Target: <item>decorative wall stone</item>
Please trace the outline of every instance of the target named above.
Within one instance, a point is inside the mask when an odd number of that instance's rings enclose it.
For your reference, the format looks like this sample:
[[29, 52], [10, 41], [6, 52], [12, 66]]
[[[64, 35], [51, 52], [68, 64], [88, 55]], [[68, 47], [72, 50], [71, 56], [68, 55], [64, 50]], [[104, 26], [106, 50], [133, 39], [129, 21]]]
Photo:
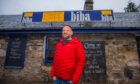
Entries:
[[[140, 82], [140, 68], [138, 62], [138, 56], [136, 44], [135, 35], [133, 34], [128, 33], [113, 34], [109, 33], [109, 34], [98, 33], [94, 34], [90, 34], [86, 33], [87, 34], [75, 34], [74, 36], [79, 38], [82, 41], [86, 40], [87, 41], [104, 41], [105, 43], [105, 51], [106, 65], [107, 83], [105, 84], [139, 84]], [[35, 84], [46, 84], [47, 81], [49, 83], [47, 84], [51, 84], [52, 82], [52, 80], [49, 75], [51, 69], [51, 65], [45, 65], [44, 62], [44, 36], [46, 35], [42, 34], [29, 34], [28, 37], [26, 48], [25, 60], [23, 69], [5, 69], [3, 68], [4, 62], [4, 54], [0, 56], [0, 84], [2, 80], [4, 83], [5, 84], [9, 84], [9, 80], [11, 84], [12, 83], [15, 83], [20, 84], [21, 80], [23, 83], [26, 82], [26, 84], [30, 83]], [[6, 49], [7, 37], [3, 37], [5, 36], [1, 37], [0, 38], [0, 53], [4, 53]], [[132, 70], [133, 78], [131, 79], [126, 78], [124, 75], [124, 69], [126, 65], [127, 65], [130, 70]], [[61, 34], [47, 34], [47, 36], [61, 36]], [[84, 84], [82, 80], [83, 80], [83, 76], [80, 81], [80, 84]], [[104, 84], [105, 82], [101, 83]], [[96, 83], [97, 82], [93, 83], [96, 84]]]

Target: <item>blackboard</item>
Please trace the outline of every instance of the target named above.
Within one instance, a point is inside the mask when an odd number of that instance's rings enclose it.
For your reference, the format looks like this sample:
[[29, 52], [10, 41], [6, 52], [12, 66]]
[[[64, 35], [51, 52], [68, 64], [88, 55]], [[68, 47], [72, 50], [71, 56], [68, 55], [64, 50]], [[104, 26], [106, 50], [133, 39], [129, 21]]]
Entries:
[[86, 62], [84, 72], [83, 71], [84, 77], [88, 77], [93, 78], [91, 77], [98, 79], [104, 77], [106, 74], [106, 67], [105, 63], [106, 65], [105, 58], [105, 43], [102, 41], [84, 41], [82, 42], [85, 50], [86, 58]]
[[26, 44], [26, 40], [27, 40], [26, 36], [22, 35], [23, 36], [19, 35], [13, 35], [9, 37], [7, 48], [6, 55], [5, 64], [5, 68], [23, 68], [24, 64], [25, 52]]

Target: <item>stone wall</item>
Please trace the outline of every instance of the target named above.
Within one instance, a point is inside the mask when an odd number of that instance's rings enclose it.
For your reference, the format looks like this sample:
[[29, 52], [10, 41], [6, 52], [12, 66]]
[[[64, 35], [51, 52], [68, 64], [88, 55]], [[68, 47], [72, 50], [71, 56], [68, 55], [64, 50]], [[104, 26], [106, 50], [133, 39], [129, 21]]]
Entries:
[[[82, 41], [105, 41], [105, 51], [106, 65], [107, 83], [105, 84], [139, 84], [140, 82], [140, 68], [138, 62], [138, 57], [136, 44], [135, 35], [133, 34], [121, 33], [123, 34], [113, 34], [109, 33], [107, 34], [93, 33], [95, 34], [75, 34], [75, 36], [79, 38]], [[3, 68], [4, 60], [5, 53], [7, 40], [7, 36], [1, 36], [0, 39], [0, 54], [1, 52], [0, 59], [0, 79], [2, 82], [2, 84], [5, 83], [9, 84], [9, 82], [12, 83], [21, 84], [21, 80], [23, 82], [28, 82], [34, 84], [44, 84], [47, 82], [52, 83], [52, 79], [50, 77], [48, 78], [51, 67], [50, 65], [44, 65], [44, 34], [29, 34], [28, 37], [26, 49], [26, 53], [24, 65], [24, 69], [5, 69]], [[124, 74], [124, 68], [127, 67], [131, 70], [133, 75], [132, 79], [128, 79]], [[62, 34], [45, 34], [48, 36], [59, 36]], [[80, 84], [84, 84], [82, 80], [82, 78]]]
[[7, 41], [6, 43], [7, 37], [5, 36], [0, 36], [0, 79], [1, 81], [4, 74], [3, 71], [4, 70], [3, 65], [4, 67], [4, 59], [6, 51]]
[[43, 81], [41, 71], [41, 67], [43, 64], [43, 50], [44, 40], [44, 36], [42, 35], [28, 35], [28, 39], [27, 43], [26, 52], [25, 62], [24, 71], [24, 75], [23, 73], [24, 80], [28, 81], [32, 81], [37, 82]]
[[[139, 70], [140, 70], [138, 62], [138, 57], [136, 44], [135, 35], [133, 34], [88, 34], [84, 35], [83, 33], [83, 35], [77, 34], [76, 36], [80, 38], [81, 40], [96, 41], [105, 41], [106, 45], [105, 43], [105, 50], [106, 64], [107, 78], [108, 84], [139, 84], [140, 82], [138, 79], [139, 78], [140, 80], [140, 74]], [[124, 75], [124, 69], [127, 64], [129, 68], [130, 69], [132, 70], [133, 78], [130, 80], [127, 79]]]
[[[0, 68], [0, 70], [4, 70], [3, 71], [2, 75], [3, 74], [1, 78], [2, 81], [0, 81], [4, 84], [4, 83], [9, 84], [14, 83], [21, 84], [21, 82], [30, 82], [34, 84], [35, 83], [40, 83], [44, 81], [43, 76], [41, 69], [41, 67], [43, 64], [43, 50], [44, 36], [42, 35], [28, 35], [26, 50], [24, 66], [24, 69], [3, 69], [3, 67]], [[1, 38], [0, 40], [0, 44], [4, 46], [4, 44], [7, 43], [3, 40], [6, 38]], [[5, 60], [0, 58], [1, 61], [2, 59], [2, 62]], [[0, 64], [3, 65], [3, 63]]]

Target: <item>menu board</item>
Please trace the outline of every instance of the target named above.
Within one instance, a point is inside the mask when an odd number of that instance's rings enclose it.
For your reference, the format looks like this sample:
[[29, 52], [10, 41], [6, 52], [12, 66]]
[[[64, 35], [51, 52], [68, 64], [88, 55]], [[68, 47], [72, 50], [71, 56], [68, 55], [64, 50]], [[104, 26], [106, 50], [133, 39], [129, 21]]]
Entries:
[[7, 47], [6, 55], [5, 64], [5, 68], [22, 68], [24, 65], [25, 49], [26, 47], [26, 39], [27, 41], [26, 36], [14, 35], [15, 36], [10, 36], [9, 39]]
[[105, 59], [105, 43], [102, 41], [84, 41], [82, 42], [85, 50], [86, 56], [86, 61], [85, 68], [83, 74], [85, 78], [95, 79], [99, 79], [104, 77], [106, 74], [106, 67], [105, 62], [106, 64]]

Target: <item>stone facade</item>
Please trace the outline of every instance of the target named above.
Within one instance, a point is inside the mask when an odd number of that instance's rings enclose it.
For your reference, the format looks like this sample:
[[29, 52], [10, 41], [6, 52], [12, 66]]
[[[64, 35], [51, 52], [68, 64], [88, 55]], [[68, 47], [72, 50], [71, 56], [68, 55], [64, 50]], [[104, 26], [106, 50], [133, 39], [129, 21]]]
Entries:
[[[135, 38], [135, 34], [125, 33], [107, 33], [87, 33], [85, 34], [75, 34], [74, 36], [79, 38], [82, 41], [103, 41], [105, 42], [105, 46], [106, 72], [107, 76], [106, 83], [104, 82], [96, 83], [96, 80], [94, 84], [140, 84], [140, 68], [138, 62], [139, 58], [138, 57], [136, 42]], [[49, 77], [49, 73], [51, 69], [51, 65], [45, 65], [44, 62], [44, 38], [45, 34], [28, 34], [28, 38], [26, 48], [25, 60], [23, 69], [4, 69], [4, 61], [7, 43], [8, 36], [0, 36], [0, 54], [1, 52], [0, 59], [0, 84], [22, 84], [22, 82], [28, 84], [28, 83], [33, 84], [45, 84], [52, 83], [52, 79]], [[124, 70], [126, 66], [127, 67], [132, 71], [132, 75], [133, 75], [132, 79], [128, 79], [124, 74]], [[46, 36], [61, 36], [61, 34], [46, 34]], [[80, 81], [80, 84], [88, 84], [84, 82], [83, 83], [84, 78], [83, 76]]]
[[[137, 48], [136, 45], [135, 35], [131, 34], [89, 34], [88, 36], [88, 33], [85, 37], [85, 35], [81, 36], [82, 35], [78, 36], [81, 40], [88, 40], [105, 41], [106, 45], [105, 46], [105, 50], [106, 56], [105, 54], [106, 60], [106, 65], [107, 80], [108, 84], [139, 84], [140, 82], [140, 81], [136, 79], [139, 79], [140, 74], [139, 70], [140, 70], [138, 62]], [[132, 68], [134, 78], [131, 80], [127, 80], [127, 79], [124, 75], [124, 69], [127, 64], [131, 70]], [[101, 84], [103, 84], [102, 82]], [[134, 82], [135, 81], [137, 82]]]
[[8, 39], [4, 36], [0, 36], [0, 79], [1, 81], [4, 75], [3, 70], [4, 72], [4, 66], [3, 68], [4, 64], [4, 59], [6, 51], [6, 42], [7, 44], [6, 39]]
[[[28, 41], [26, 49], [26, 53], [24, 65], [25, 65], [24, 68], [25, 69], [4, 69], [3, 66], [0, 68], [0, 71], [2, 71], [1, 80], [2, 84], [6, 83], [8, 84], [12, 83], [15, 84], [15, 81], [18, 84], [20, 84], [21, 80], [23, 82], [31, 82], [35, 81], [33, 82], [37, 83], [44, 80], [43, 79], [41, 72], [41, 67], [43, 63], [42, 59], [43, 47], [43, 39], [41, 35], [33, 36], [33, 37], [29, 35]], [[6, 48], [4, 47], [6, 47], [6, 43], [5, 38], [1, 38], [0, 44], [2, 45], [2, 49], [5, 53]], [[1, 65], [4, 65], [4, 58], [5, 54], [0, 60], [3, 60], [1, 61], [0, 62], [2, 62]]]

